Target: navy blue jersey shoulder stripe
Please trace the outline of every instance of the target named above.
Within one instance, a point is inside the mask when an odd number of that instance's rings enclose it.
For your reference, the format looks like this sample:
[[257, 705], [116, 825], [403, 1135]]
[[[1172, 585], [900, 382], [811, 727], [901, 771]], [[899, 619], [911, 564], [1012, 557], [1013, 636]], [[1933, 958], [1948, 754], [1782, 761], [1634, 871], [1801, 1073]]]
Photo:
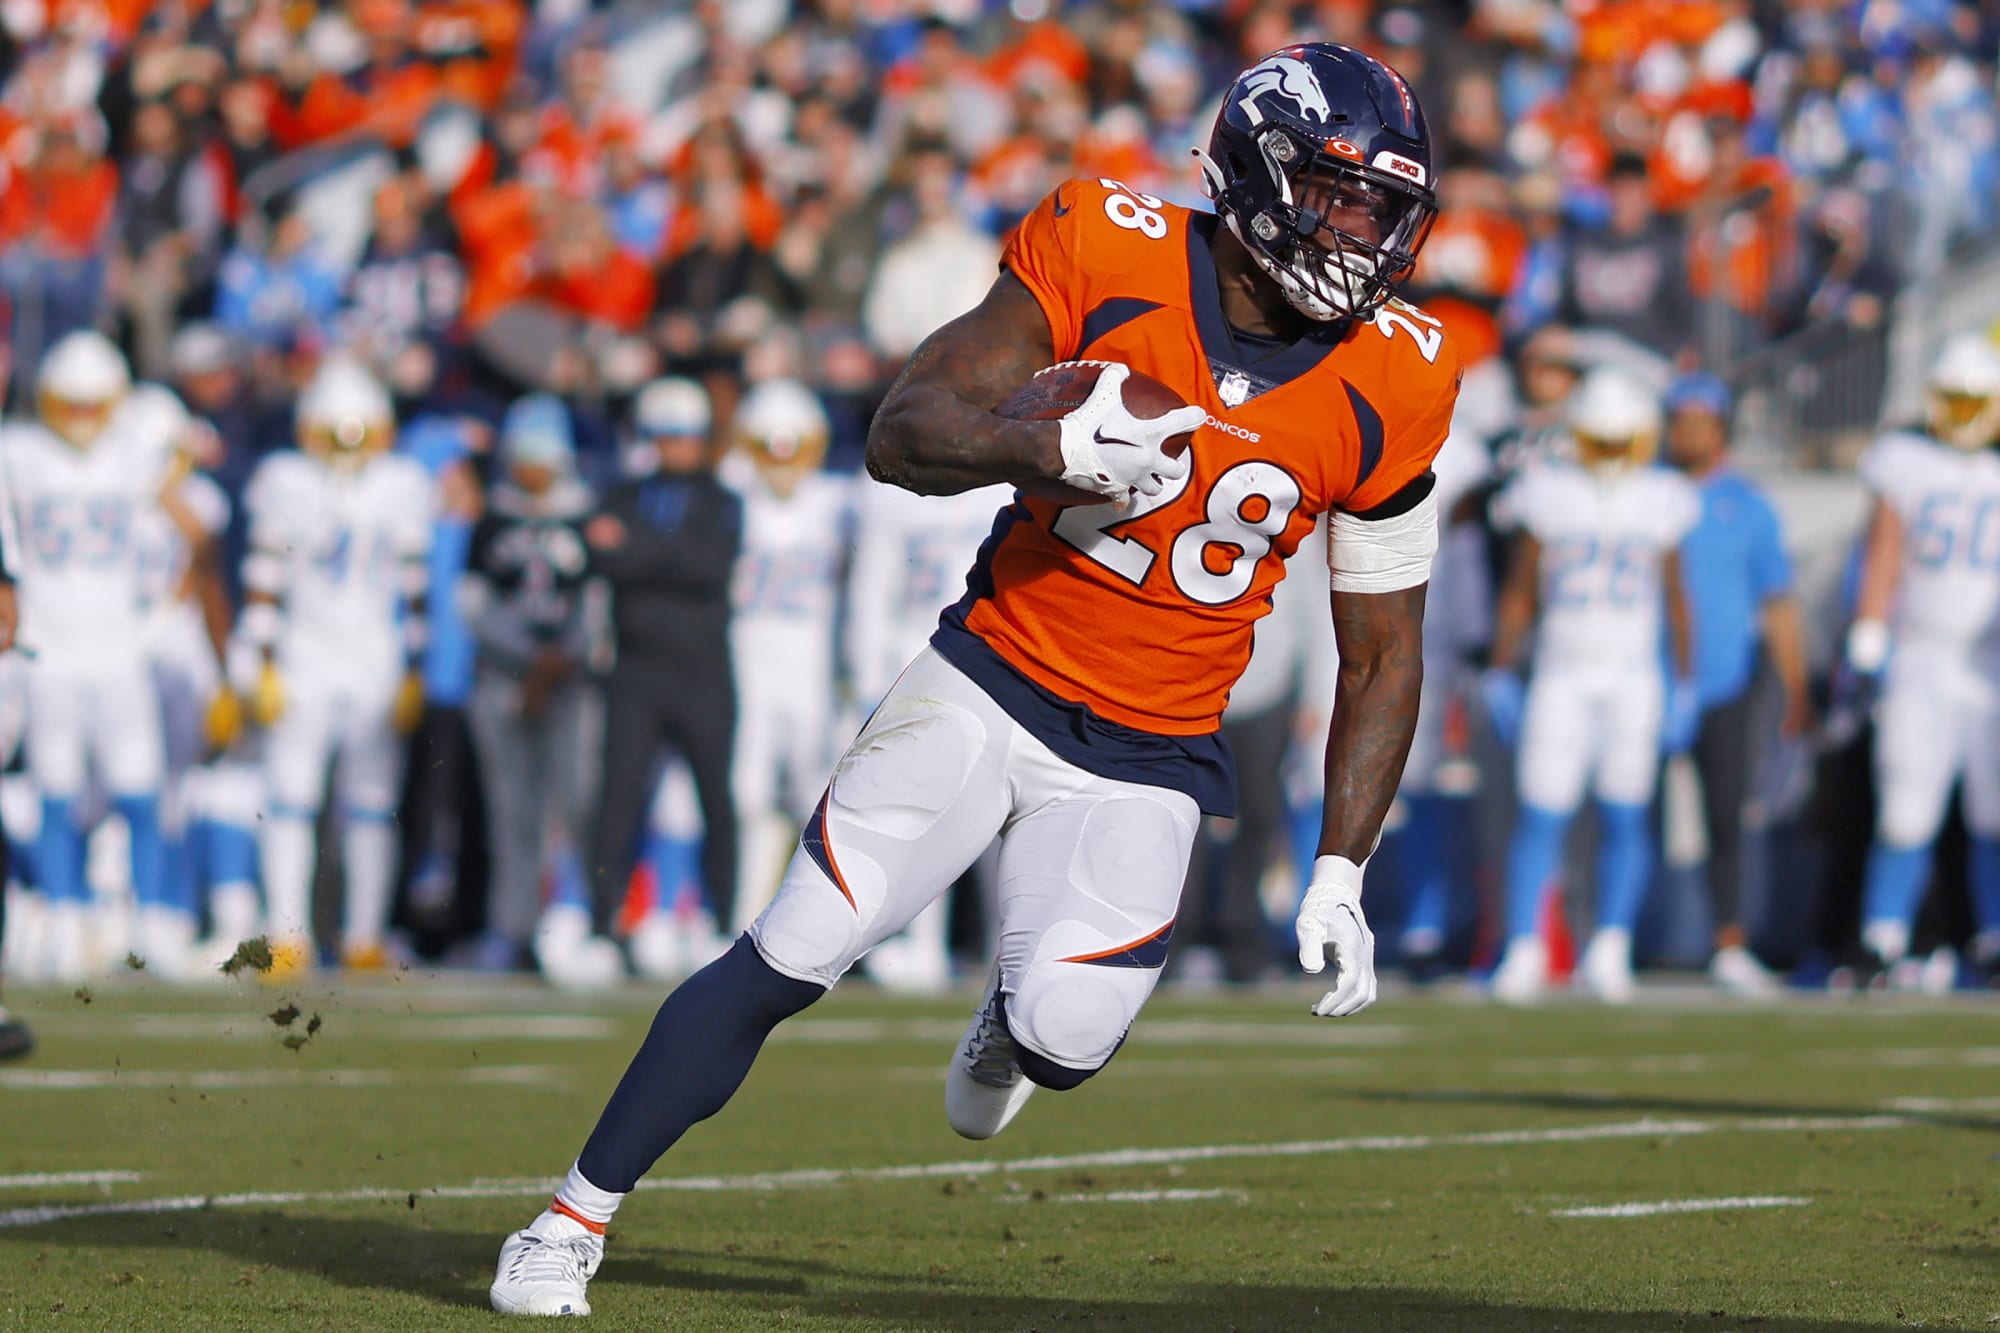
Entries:
[[1365, 396], [1349, 382], [1343, 379], [1342, 383], [1350, 403], [1361, 438], [1361, 450], [1353, 489], [1359, 489], [1372, 475], [1381, 462], [1385, 447], [1385, 436], [1383, 422], [1379, 414]]
[[1079, 356], [1087, 356], [1089, 348], [1100, 339], [1126, 324], [1161, 307], [1158, 302], [1132, 297], [1113, 297], [1102, 301], [1084, 317], [1079, 345]]

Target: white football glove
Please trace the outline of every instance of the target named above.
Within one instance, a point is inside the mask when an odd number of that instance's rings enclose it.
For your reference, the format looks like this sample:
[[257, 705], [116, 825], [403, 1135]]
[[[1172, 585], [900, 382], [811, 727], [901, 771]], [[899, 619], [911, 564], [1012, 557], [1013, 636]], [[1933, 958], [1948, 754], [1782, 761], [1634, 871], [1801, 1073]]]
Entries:
[[1152, 419], [1135, 417], [1123, 402], [1122, 387], [1131, 370], [1122, 363], [1106, 362], [1088, 399], [1059, 420], [1063, 472], [1061, 480], [1071, 486], [1125, 502], [1134, 490], [1145, 496], [1158, 495], [1169, 483], [1186, 477], [1190, 464], [1187, 454], [1172, 458], [1162, 451], [1167, 440], [1201, 426], [1207, 414], [1200, 406], [1184, 406]]
[[1374, 938], [1361, 908], [1362, 867], [1342, 856], [1320, 856], [1315, 861], [1312, 881], [1300, 906], [1296, 924], [1300, 963], [1306, 972], [1316, 974], [1324, 969], [1329, 951], [1336, 970], [1332, 988], [1312, 1008], [1313, 1015], [1345, 1018], [1363, 1010], [1377, 998], [1377, 983], [1374, 967]]

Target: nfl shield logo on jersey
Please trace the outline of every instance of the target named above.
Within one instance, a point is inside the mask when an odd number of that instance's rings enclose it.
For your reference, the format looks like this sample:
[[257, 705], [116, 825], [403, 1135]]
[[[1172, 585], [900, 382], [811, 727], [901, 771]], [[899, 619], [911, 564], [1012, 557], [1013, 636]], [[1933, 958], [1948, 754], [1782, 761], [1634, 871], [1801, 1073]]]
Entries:
[[1217, 387], [1218, 396], [1226, 406], [1232, 408], [1240, 406], [1250, 397], [1251, 385], [1249, 377], [1240, 371], [1231, 370], [1222, 377]]

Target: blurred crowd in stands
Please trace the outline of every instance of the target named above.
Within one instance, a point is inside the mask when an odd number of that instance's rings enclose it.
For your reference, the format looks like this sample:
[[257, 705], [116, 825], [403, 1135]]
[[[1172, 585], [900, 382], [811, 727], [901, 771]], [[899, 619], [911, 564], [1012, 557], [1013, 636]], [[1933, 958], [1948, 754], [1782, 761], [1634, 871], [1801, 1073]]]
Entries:
[[[1469, 367], [1459, 427], [1498, 457], [1545, 424], [1576, 368], [1611, 360], [1658, 383], [1703, 368], [1727, 379], [1747, 356], [1805, 328], [1886, 329], [1898, 290], [1937, 271], [2000, 225], [1993, 10], [1946, 0], [1482, 0], [1383, 5], [1366, 0], [777, 0], [610, 3], [575, 0], [0, 0], [0, 271], [14, 410], [27, 414], [44, 351], [81, 328], [109, 333], [140, 380], [171, 386], [207, 433], [200, 463], [234, 507], [219, 566], [240, 607], [245, 484], [264, 456], [293, 444], [293, 403], [331, 353], [357, 358], [388, 388], [403, 441], [437, 477], [440, 527], [469, 530], [518, 458], [495, 446], [520, 399], [543, 394], [516, 436], [572, 456], [578, 484], [611, 489], [674, 431], [634, 425], [640, 392], [665, 378], [700, 393], [699, 425], [719, 451], [737, 438], [737, 405], [759, 386], [803, 384], [824, 416], [824, 471], [852, 475], [874, 403], [919, 341], [982, 296], [1010, 227], [1062, 179], [1106, 176], [1182, 204], [1202, 205], [1188, 148], [1206, 140], [1218, 93], [1241, 67], [1294, 39], [1338, 40], [1379, 54], [1416, 86], [1438, 141], [1442, 212], [1408, 294], [1451, 327]], [[400, 922], [417, 948], [509, 966], [523, 960], [519, 937], [481, 946], [489, 855], [479, 762], [466, 722], [480, 645], [454, 659], [433, 645], [404, 814]], [[880, 685], [830, 653], [811, 752], [827, 758]], [[1492, 950], [1472, 893], [1499, 840], [1470, 855], [1450, 933], [1457, 959]], [[1795, 899], [1761, 938], [1779, 962], [1838, 949]], [[653, 902], [699, 869], [656, 863]]]

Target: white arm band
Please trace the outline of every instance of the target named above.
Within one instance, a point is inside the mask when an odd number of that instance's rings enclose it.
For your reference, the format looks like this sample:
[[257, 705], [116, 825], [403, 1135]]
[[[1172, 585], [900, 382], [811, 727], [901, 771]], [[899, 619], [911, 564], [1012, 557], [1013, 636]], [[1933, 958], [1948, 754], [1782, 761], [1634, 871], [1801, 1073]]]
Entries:
[[1400, 516], [1366, 520], [1337, 510], [1329, 516], [1328, 557], [1333, 591], [1376, 595], [1404, 590], [1428, 582], [1439, 543], [1436, 489]]

